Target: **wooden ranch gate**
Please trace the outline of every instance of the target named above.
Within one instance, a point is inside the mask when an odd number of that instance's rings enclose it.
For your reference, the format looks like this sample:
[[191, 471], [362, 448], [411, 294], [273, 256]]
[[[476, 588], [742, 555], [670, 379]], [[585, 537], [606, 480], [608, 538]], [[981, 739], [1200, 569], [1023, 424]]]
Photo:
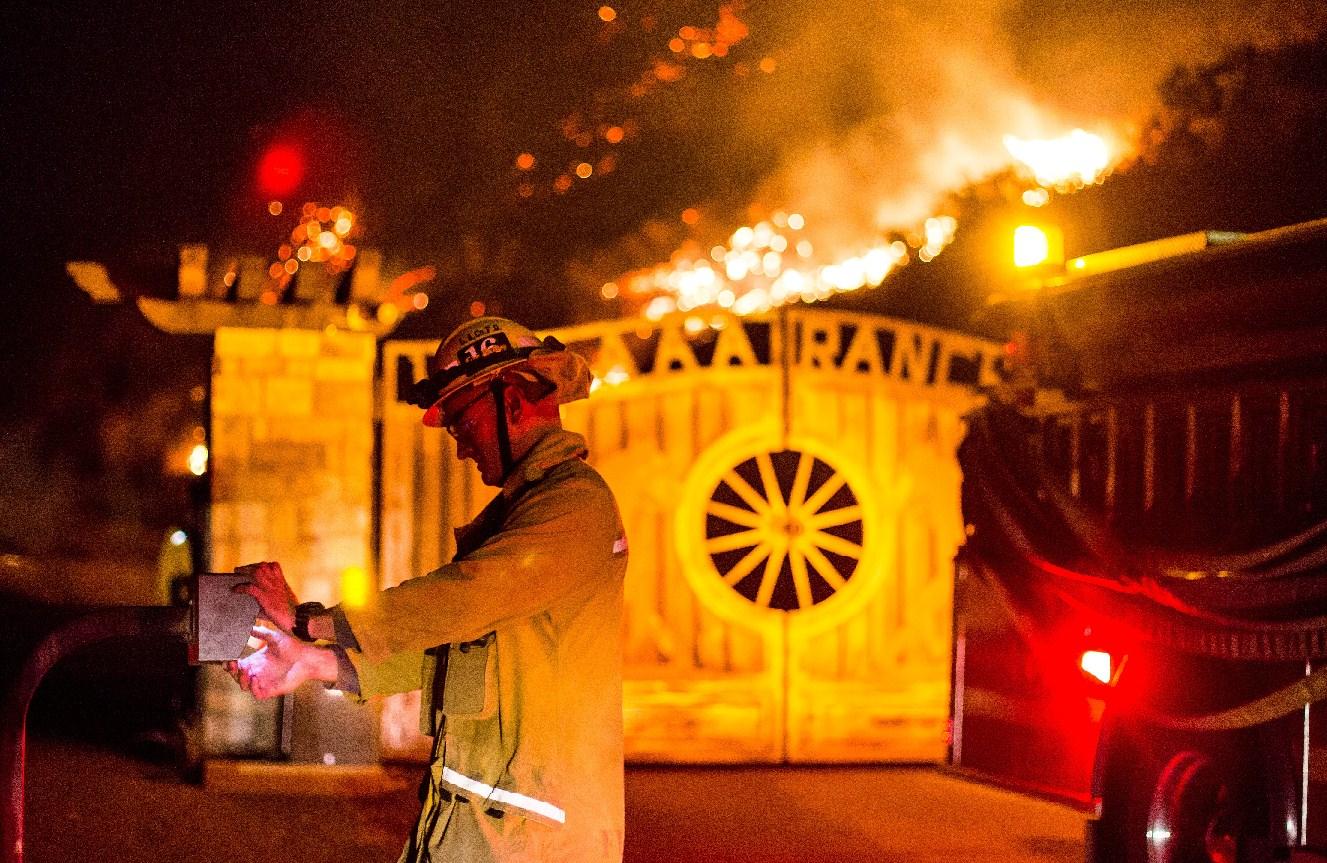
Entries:
[[[949, 681], [952, 557], [962, 537], [956, 452], [965, 414], [993, 376], [998, 347], [993, 343], [886, 318], [789, 308], [763, 317], [612, 321], [551, 332], [590, 360], [597, 379], [590, 399], [563, 407], [566, 425], [588, 437], [591, 461], [615, 490], [631, 542], [624, 631], [626, 747], [635, 761], [724, 762], [937, 760], [943, 757]], [[403, 402], [404, 388], [420, 376], [437, 342], [394, 341], [384, 344], [381, 408], [380, 574], [384, 587], [437, 567], [454, 553], [452, 529], [475, 515], [492, 494], [470, 464], [457, 465], [449, 436], [420, 426], [418, 410]], [[382, 715], [382, 753], [387, 758], [419, 758], [428, 750], [417, 732], [417, 693], [388, 700]]]

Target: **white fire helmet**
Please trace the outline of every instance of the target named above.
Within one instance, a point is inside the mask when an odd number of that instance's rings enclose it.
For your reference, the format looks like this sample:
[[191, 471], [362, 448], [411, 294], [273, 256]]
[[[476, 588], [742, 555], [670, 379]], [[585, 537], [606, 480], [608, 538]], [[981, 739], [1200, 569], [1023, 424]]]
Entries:
[[462, 324], [443, 340], [428, 364], [429, 375], [415, 384], [409, 399], [412, 404], [426, 409], [423, 425], [437, 427], [442, 425], [441, 403], [460, 390], [501, 380], [521, 387], [527, 392], [555, 394], [559, 405], [589, 396], [591, 376], [587, 361], [550, 336], [540, 340], [529, 328], [508, 319], [497, 317], [481, 317]]

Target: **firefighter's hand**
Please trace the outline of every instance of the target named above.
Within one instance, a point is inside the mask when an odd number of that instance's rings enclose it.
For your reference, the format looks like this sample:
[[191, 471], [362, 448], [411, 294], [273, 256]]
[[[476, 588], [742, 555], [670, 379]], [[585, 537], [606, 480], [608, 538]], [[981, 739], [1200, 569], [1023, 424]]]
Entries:
[[294, 612], [298, 602], [287, 582], [278, 562], [262, 562], [235, 567], [236, 574], [249, 577], [251, 581], [234, 586], [233, 592], [249, 594], [257, 600], [263, 617], [271, 621], [287, 633], [291, 632], [294, 624]]
[[259, 700], [292, 692], [308, 679], [335, 682], [337, 674], [336, 656], [329, 650], [304, 643], [282, 632], [255, 624], [251, 634], [263, 642], [263, 646], [253, 653], [239, 660], [226, 663], [226, 669], [242, 688]]

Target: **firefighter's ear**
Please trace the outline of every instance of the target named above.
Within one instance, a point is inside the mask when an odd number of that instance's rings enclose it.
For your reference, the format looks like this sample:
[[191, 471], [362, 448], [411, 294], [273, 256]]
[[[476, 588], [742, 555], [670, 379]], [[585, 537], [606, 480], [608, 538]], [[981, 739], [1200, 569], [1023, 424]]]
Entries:
[[508, 386], [503, 389], [504, 406], [509, 420], [513, 422], [519, 422], [523, 415], [525, 406], [525, 400], [518, 386]]

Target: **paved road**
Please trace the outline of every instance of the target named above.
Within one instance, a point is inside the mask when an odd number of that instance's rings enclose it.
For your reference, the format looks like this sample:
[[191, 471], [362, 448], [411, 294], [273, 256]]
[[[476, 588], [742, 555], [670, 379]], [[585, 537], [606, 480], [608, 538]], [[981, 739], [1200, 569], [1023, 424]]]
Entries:
[[[952, 863], [1079, 863], [1082, 859], [1082, 817], [1070, 810], [962, 781], [924, 769], [876, 768], [633, 768], [627, 778], [628, 863], [667, 861], [679, 863], [790, 863], [794, 861], [834, 861], [838, 863]], [[72, 860], [254, 863], [394, 860], [414, 809], [408, 771], [395, 790], [362, 797], [297, 796], [277, 787], [241, 792], [179, 784], [168, 769], [83, 743], [41, 736], [30, 742], [27, 863], [65, 863]]]
[[668, 769], [632, 769], [627, 780], [628, 861], [693, 861], [697, 863], [823, 861], [886, 863], [997, 863], [1083, 863], [1083, 816], [1072, 810], [950, 777], [929, 769], [879, 768], [782, 768]]

